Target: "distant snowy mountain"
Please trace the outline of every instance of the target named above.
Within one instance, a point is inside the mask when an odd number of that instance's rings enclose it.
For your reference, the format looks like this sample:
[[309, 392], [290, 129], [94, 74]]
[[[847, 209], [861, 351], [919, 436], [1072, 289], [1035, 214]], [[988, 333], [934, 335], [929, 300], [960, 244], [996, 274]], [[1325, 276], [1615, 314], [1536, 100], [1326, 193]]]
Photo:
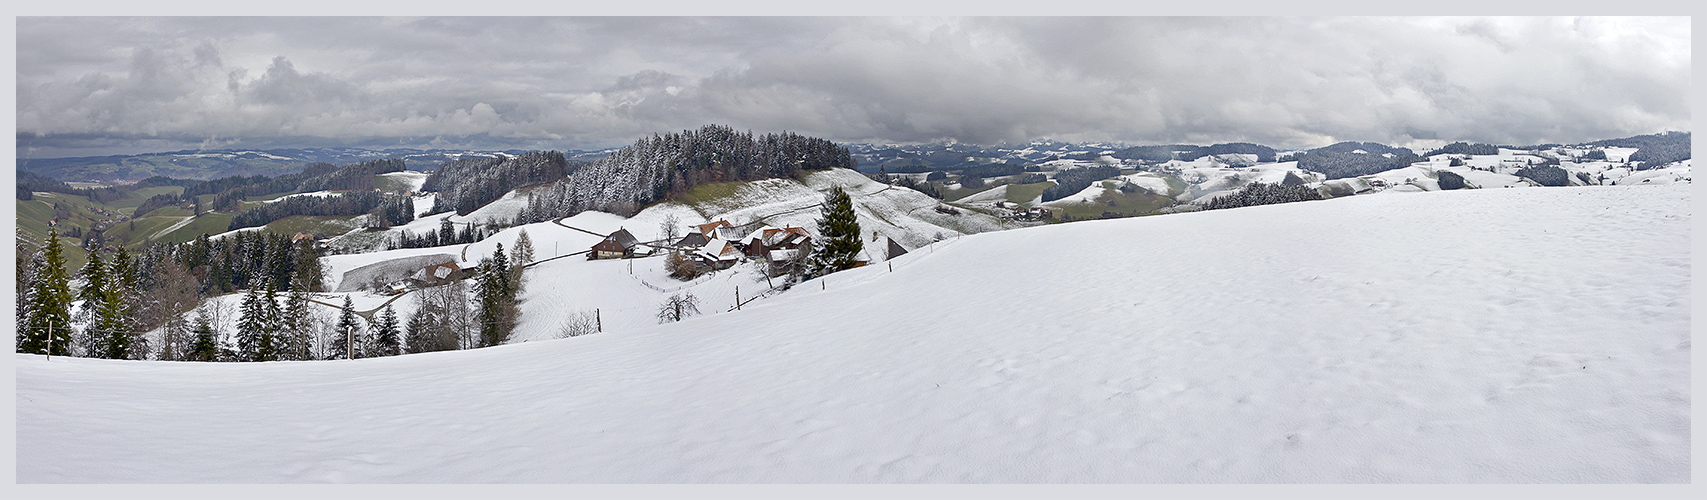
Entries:
[[[914, 250], [891, 263], [836, 273], [729, 313], [725, 298], [707, 292], [706, 315], [662, 326], [634, 319], [651, 311], [608, 311], [605, 333], [492, 348], [356, 360], [265, 363], [166, 363], [16, 355], [16, 479], [21, 483], [525, 482], [670, 483], [718, 482], [1475, 483], [1678, 483], [1690, 481], [1690, 187], [1674, 185], [1461, 190], [1406, 196], [1369, 196], [1164, 216], [1065, 224], [964, 236]], [[598, 301], [657, 297], [641, 264], [631, 276], [625, 262], [560, 259], [531, 268], [524, 316], [594, 307]], [[589, 213], [564, 222], [598, 232], [617, 226], [644, 231], [654, 223], [645, 211], [634, 220]], [[538, 242], [570, 239], [574, 229], [559, 230], [531, 232]], [[734, 278], [711, 287], [759, 285]], [[503, 235], [468, 249], [471, 258]]]

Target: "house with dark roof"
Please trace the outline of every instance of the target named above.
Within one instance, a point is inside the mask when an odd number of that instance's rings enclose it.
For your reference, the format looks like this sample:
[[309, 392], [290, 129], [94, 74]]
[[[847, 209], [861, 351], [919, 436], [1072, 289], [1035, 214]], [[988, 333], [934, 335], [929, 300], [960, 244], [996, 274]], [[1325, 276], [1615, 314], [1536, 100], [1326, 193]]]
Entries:
[[[772, 250], [796, 250], [805, 245], [809, 245], [812, 237], [804, 228], [797, 227], [779, 228], [766, 226], [756, 230], [743, 240], [746, 247], [747, 256], [753, 258], [764, 257], [773, 259], [779, 256], [790, 256], [795, 252], [787, 252], [773, 255]], [[786, 260], [793, 257], [785, 257]]]
[[592, 247], [588, 254], [590, 259], [602, 259], [631, 257], [638, 243], [635, 237], [624, 229], [620, 229], [613, 233], [597, 244]]

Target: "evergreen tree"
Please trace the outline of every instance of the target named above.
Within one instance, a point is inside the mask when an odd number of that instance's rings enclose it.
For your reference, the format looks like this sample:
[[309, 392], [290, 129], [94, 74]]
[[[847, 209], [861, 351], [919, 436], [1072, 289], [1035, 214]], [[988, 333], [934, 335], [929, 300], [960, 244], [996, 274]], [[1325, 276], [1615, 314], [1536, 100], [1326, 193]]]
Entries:
[[479, 330], [478, 347], [486, 347], [504, 344], [513, 328], [517, 313], [514, 300], [514, 289], [508, 264], [500, 245], [494, 256], [482, 261], [482, 273], [477, 283], [478, 322]]
[[112, 308], [107, 305], [111, 285], [107, 269], [98, 247], [89, 252], [85, 265], [79, 272], [84, 281], [84, 286], [79, 290], [77, 298], [82, 302], [77, 315], [85, 326], [79, 339], [81, 355], [88, 357], [106, 357], [108, 353], [107, 345], [110, 332]]
[[196, 361], [211, 362], [220, 360], [220, 350], [219, 340], [204, 310], [197, 315], [196, 323], [193, 332], [193, 341], [184, 358], [187, 361]]
[[534, 249], [529, 236], [526, 230], [522, 229], [519, 233], [511, 254], [514, 265], [519, 266], [527, 264], [532, 262], [534, 257]]
[[133, 332], [138, 325], [136, 318], [139, 281], [134, 263], [123, 246], [119, 246], [113, 258], [108, 279], [108, 286], [101, 308], [97, 310], [98, 323], [106, 332], [104, 357], [110, 359], [142, 359], [147, 351], [146, 338], [141, 332]]
[[861, 231], [849, 196], [841, 187], [837, 186], [827, 193], [821, 211], [821, 217], [818, 222], [819, 241], [815, 242], [812, 254], [811, 275], [815, 277], [854, 267], [857, 263], [856, 258], [863, 245], [860, 235]]
[[272, 361], [281, 359], [281, 353], [285, 345], [284, 339], [285, 335], [284, 323], [286, 322], [284, 312], [279, 305], [276, 291], [270, 283], [263, 298], [264, 317], [264, 334], [262, 338], [262, 361]]
[[300, 290], [308, 292], [315, 292], [324, 291], [325, 269], [319, 258], [319, 252], [310, 239], [304, 239], [296, 242], [294, 275], [292, 279], [292, 290]]
[[387, 304], [375, 323], [374, 328], [373, 344], [370, 353], [371, 357], [395, 356], [401, 353], [400, 344], [399, 321], [395, 312], [391, 305]]
[[510, 298], [514, 296], [515, 287], [515, 283], [513, 279], [513, 270], [511, 269], [510, 260], [506, 257], [503, 246], [499, 242], [491, 260], [492, 268], [500, 272], [494, 277], [499, 296], [505, 298]]
[[279, 360], [312, 360], [311, 347], [311, 332], [313, 328], [313, 321], [309, 310], [308, 293], [302, 289], [306, 286], [297, 284], [286, 298], [286, 305], [279, 326], [281, 332], [278, 338], [281, 345]]
[[364, 345], [364, 339], [350, 298], [346, 295], [341, 309], [337, 326], [328, 348], [328, 359], [342, 359], [360, 355], [359, 348], [355, 351], [350, 350], [351, 344], [358, 347]]
[[56, 231], [50, 231], [39, 260], [40, 266], [35, 272], [29, 287], [28, 308], [26, 318], [18, 335], [17, 350], [21, 353], [45, 353], [64, 356], [71, 354], [70, 306], [72, 299], [62, 248]]
[[514, 247], [511, 252], [510, 264], [511, 272], [509, 278], [511, 289], [509, 296], [515, 302], [523, 288], [524, 266], [528, 263], [533, 261], [533, 246], [527, 232], [523, 228], [518, 236]]
[[405, 328], [406, 345], [403, 352], [412, 353], [430, 352], [438, 350], [437, 341], [433, 325], [440, 321], [435, 311], [424, 306], [417, 309], [410, 317]]
[[242, 303], [237, 333], [238, 353], [238, 360], [252, 362], [265, 360], [265, 338], [268, 334], [267, 329], [266, 309], [263, 303], [263, 296], [251, 287], [245, 294]]

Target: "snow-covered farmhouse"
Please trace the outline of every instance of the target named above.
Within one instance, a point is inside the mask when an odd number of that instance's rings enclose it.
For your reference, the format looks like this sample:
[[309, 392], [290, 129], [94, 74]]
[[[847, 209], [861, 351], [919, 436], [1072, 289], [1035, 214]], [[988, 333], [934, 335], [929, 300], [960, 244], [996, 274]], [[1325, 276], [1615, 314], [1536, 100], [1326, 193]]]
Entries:
[[[374, 285], [391, 285], [426, 272], [428, 276], [434, 276], [443, 269], [457, 269], [457, 256], [448, 254], [431, 254], [403, 257], [369, 264], [346, 271], [341, 278], [334, 292], [352, 292]], [[453, 279], [454, 270], [446, 273], [446, 278]]]
[[460, 278], [462, 270], [455, 262], [445, 262], [424, 267], [409, 277], [420, 286], [436, 286]]
[[625, 229], [620, 228], [599, 243], [594, 245], [589, 252], [589, 259], [623, 258], [632, 256], [635, 248], [638, 243], [634, 236]]
[[810, 244], [811, 236], [804, 228], [796, 227], [779, 228], [767, 226], [756, 230], [744, 239], [747, 256], [751, 258], [765, 257], [775, 262], [785, 262], [791, 260], [802, 246]]
[[715, 269], [726, 269], [739, 262], [744, 253], [735, 243], [719, 238], [715, 238], [699, 248], [697, 251], [693, 252], [693, 256], [704, 262], [709, 266]]
[[692, 225], [694, 229], [681, 239], [675, 242], [674, 246], [679, 247], [700, 247], [705, 245], [714, 239], [719, 238], [718, 232], [724, 228], [734, 228], [726, 219], [704, 224]]

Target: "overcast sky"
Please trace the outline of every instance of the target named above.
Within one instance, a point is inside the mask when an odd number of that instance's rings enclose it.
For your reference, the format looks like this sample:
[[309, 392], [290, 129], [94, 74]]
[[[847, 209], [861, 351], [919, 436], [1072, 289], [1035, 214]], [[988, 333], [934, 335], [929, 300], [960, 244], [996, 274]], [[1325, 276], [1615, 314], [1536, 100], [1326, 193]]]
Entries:
[[21, 157], [54, 157], [189, 149], [323, 146], [578, 149], [621, 146], [645, 135], [716, 123], [761, 133], [785, 130], [847, 142], [1119, 141], [1131, 144], [1254, 142], [1285, 148], [1308, 148], [1348, 140], [1414, 145], [1459, 140], [1512, 144], [1583, 141], [1690, 128], [1690, 35], [1688, 18], [609, 18], [102, 18], [19, 17], [17, 24], [17, 146]]

